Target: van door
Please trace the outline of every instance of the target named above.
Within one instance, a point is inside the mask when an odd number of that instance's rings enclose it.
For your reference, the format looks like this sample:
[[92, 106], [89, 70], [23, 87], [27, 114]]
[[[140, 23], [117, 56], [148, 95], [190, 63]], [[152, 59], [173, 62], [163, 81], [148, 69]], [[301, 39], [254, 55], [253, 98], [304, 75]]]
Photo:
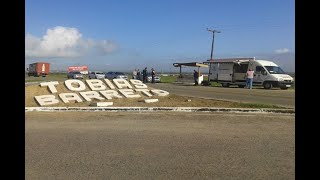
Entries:
[[259, 65], [258, 64], [254, 70], [255, 71], [254, 74], [255, 74], [253, 80], [253, 82], [258, 84], [262, 84], [265, 78], [263, 77], [266, 76], [266, 72], [264, 68], [261, 66]]
[[248, 62], [243, 62], [241, 63], [234, 63], [234, 69], [233, 78], [233, 82], [246, 82], [246, 73], [248, 69]]
[[210, 65], [211, 71], [209, 75], [210, 75], [210, 80], [215, 81], [219, 80], [218, 79], [219, 63], [211, 63]]
[[232, 80], [232, 76], [234, 63], [219, 63], [219, 69], [218, 78], [217, 76], [219, 82], [220, 81], [227, 81], [231, 82]]

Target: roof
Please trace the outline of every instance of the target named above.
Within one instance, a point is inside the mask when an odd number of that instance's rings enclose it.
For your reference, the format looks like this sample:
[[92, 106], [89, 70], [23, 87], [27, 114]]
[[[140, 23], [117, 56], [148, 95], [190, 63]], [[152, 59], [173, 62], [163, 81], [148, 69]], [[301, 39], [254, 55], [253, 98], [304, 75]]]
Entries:
[[242, 62], [251, 60], [255, 60], [254, 56], [253, 58], [228, 58], [216, 59], [212, 59], [208, 60], [205, 62], [203, 62], [207, 64], [210, 63], [223, 62], [227, 63], [228, 62], [237, 62], [235, 61]]
[[258, 62], [262, 65], [265, 66], [279, 66], [273, 62], [266, 60], [255, 60]]
[[188, 63], [173, 63], [173, 65], [174, 67], [185, 66], [202, 67], [208, 67], [208, 65], [201, 63], [195, 62], [192, 62]]
[[35, 63], [30, 63], [33, 64], [51, 64], [47, 62], [33, 62]]

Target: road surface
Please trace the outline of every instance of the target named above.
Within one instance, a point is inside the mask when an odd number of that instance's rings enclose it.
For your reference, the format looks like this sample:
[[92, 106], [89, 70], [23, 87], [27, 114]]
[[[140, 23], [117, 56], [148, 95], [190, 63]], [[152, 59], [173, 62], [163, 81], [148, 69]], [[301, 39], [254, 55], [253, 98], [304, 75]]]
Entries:
[[136, 179], [269, 179], [295, 179], [295, 122], [294, 115], [272, 114], [181, 113], [166, 113], [162, 112], [144, 113], [87, 112], [26, 112], [25, 163], [26, 179]]
[[276, 105], [284, 107], [293, 108], [295, 107], [295, 90], [287, 90], [273, 89], [269, 90], [263, 89], [251, 89], [251, 90], [243, 88], [235, 88], [229, 87], [231, 88], [218, 87], [198, 86], [194, 86], [191, 84], [180, 84], [162, 83], [158, 83], [154, 84], [148, 83], [147, 85], [154, 88], [165, 90], [171, 93], [184, 96], [188, 96], [204, 98], [213, 99], [217, 99], [230, 101], [241, 102], [255, 103]]

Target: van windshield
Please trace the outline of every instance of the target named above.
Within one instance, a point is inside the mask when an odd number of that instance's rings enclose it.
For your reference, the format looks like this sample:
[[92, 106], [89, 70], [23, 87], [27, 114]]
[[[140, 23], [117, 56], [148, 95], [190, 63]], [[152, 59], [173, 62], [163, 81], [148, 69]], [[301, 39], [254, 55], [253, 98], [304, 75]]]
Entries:
[[270, 74], [285, 74], [285, 73], [280, 67], [276, 66], [265, 66], [265, 67], [268, 71]]

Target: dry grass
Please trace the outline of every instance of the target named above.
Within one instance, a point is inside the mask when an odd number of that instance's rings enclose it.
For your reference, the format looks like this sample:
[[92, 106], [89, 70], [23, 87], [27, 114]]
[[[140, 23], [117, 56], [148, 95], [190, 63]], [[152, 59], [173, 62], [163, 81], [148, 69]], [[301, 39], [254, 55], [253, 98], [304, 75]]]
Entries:
[[[229, 102], [225, 101], [213, 100], [209, 100], [197, 98], [181, 96], [170, 94], [164, 97], [156, 96], [148, 97], [143, 94], [136, 92], [141, 95], [141, 98], [126, 98], [106, 100], [102, 102], [113, 102], [113, 106], [118, 107], [239, 107], [240, 103]], [[30, 85], [25, 88], [25, 107], [37, 107], [39, 106], [36, 101], [34, 97], [41, 95], [47, 95], [51, 94], [47, 87], [42, 87], [38, 84], [39, 85]], [[68, 90], [65, 86], [63, 82], [59, 82], [59, 85], [56, 86], [58, 93], [54, 94], [60, 102], [57, 104], [47, 106], [70, 107], [78, 107], [89, 106], [93, 102], [98, 102], [96, 101], [89, 102], [85, 101], [81, 103], [75, 103], [73, 102], [65, 104], [61, 100], [58, 96], [59, 93], [73, 92]], [[153, 103], [143, 103], [143, 99], [150, 99], [155, 99], [153, 98], [159, 99], [159, 102]], [[90, 91], [88, 87], [86, 91]], [[79, 96], [81, 95], [76, 92]]]

